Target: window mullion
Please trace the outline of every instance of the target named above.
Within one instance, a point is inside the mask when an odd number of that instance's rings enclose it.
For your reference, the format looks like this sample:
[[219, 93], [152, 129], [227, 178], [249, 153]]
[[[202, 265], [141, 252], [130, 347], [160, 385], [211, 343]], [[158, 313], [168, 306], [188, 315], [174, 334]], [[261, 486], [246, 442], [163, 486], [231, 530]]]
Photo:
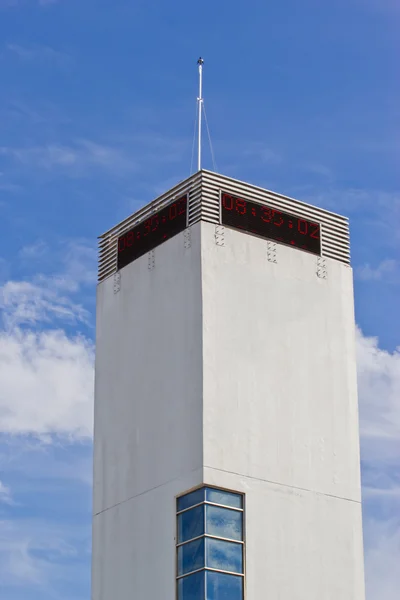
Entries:
[[[203, 495], [203, 501], [178, 511], [178, 507], [196, 499], [192, 496], [187, 500], [183, 494], [177, 499], [176, 512], [176, 591], [178, 600], [187, 600], [187, 591], [190, 595], [194, 592], [199, 600], [207, 600], [207, 586], [222, 585], [224, 590], [226, 585], [228, 590], [232, 589], [236, 598], [239, 591], [237, 577], [242, 579], [241, 589], [243, 595], [245, 586], [244, 495], [234, 492], [213, 488], [216, 492], [227, 493], [241, 497], [241, 508], [218, 503], [219, 499], [225, 500], [222, 496], [214, 495], [215, 503], [207, 499], [207, 485], [203, 487]], [[199, 540], [203, 540], [204, 561], [202, 566], [199, 555], [200, 547], [195, 546], [184, 550], [183, 546]], [[178, 533], [182, 536], [195, 534], [197, 529], [198, 535], [180, 542]], [[188, 572], [179, 574], [179, 560], [183, 561], [180, 570], [188, 569]], [[208, 561], [208, 546], [210, 546], [212, 561]], [[207, 533], [209, 519], [211, 529], [214, 533]], [[203, 598], [197, 595], [203, 588]], [[218, 534], [223, 533], [233, 537], [224, 537]], [[202, 518], [199, 514], [201, 506], [203, 511]], [[240, 539], [234, 539], [235, 534], [238, 538], [241, 530]], [[201, 520], [203, 530], [200, 534]], [[241, 559], [239, 555], [239, 547], [241, 551]], [[188, 492], [188, 496], [195, 492]], [[240, 519], [238, 513], [242, 513]], [[242, 572], [237, 571], [240, 567]]]

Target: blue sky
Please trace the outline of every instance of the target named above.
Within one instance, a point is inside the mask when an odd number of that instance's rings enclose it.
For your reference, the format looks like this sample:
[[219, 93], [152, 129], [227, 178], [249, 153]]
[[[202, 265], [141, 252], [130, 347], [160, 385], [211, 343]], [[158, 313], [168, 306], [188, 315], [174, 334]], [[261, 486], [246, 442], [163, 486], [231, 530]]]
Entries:
[[[86, 600], [90, 598], [91, 455], [96, 257], [96, 236], [189, 174], [197, 87], [196, 60], [201, 53], [205, 59], [204, 96], [219, 172], [340, 212], [350, 216], [355, 290], [360, 406], [367, 600], [394, 600], [400, 588], [400, 359], [400, 322], [398, 315], [400, 280], [400, 100], [399, 58], [400, 5], [397, 0], [281, 0], [277, 2], [203, 1], [201, 5], [177, 0], [171, 4], [159, 0], [0, 0], [0, 210], [2, 225], [0, 261], [0, 596], [6, 600]], [[205, 168], [213, 168], [209, 152], [205, 151]]]

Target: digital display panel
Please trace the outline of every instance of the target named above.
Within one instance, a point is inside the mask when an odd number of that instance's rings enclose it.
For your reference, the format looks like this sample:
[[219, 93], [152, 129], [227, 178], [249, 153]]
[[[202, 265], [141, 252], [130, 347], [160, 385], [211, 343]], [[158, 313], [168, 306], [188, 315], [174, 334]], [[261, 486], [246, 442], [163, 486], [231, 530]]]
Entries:
[[294, 216], [279, 210], [223, 192], [221, 196], [221, 223], [229, 227], [242, 230], [255, 235], [295, 247], [319, 255], [321, 251], [321, 238], [320, 224]]
[[118, 251], [117, 268], [120, 269], [156, 247], [185, 229], [187, 222], [187, 194], [150, 216], [145, 220], [118, 238]]

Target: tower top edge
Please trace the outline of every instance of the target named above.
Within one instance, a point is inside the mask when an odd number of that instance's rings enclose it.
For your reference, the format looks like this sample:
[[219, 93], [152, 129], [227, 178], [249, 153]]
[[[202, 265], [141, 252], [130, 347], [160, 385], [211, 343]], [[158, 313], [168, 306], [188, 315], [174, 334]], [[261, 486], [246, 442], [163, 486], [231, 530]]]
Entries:
[[167, 203], [179, 194], [189, 193], [192, 188], [204, 179], [204, 184], [210, 184], [224, 191], [228, 192], [237, 186], [248, 193], [255, 192], [269, 195], [277, 199], [293, 203], [297, 206], [299, 211], [304, 210], [318, 210], [319, 213], [327, 217], [336, 219], [348, 228], [348, 217], [343, 215], [299, 199], [264, 188], [260, 186], [205, 169], [201, 169], [187, 178], [180, 181], [174, 186], [137, 210], [98, 236], [100, 240], [114, 234], [118, 231], [124, 229], [129, 224], [141, 219], [143, 215]]

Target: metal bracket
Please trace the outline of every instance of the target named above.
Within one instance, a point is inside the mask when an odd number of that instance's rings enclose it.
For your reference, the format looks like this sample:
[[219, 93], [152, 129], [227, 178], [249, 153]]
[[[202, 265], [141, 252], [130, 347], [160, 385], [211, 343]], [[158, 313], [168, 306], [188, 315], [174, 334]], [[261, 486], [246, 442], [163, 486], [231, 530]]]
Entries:
[[118, 270], [115, 274], [114, 272], [114, 294], [118, 293], [120, 291], [121, 287], [121, 274]]
[[217, 246], [225, 246], [225, 230], [224, 226], [219, 225], [215, 225], [215, 242]]
[[322, 257], [318, 257], [317, 260], [317, 268], [316, 273], [318, 277], [323, 279], [327, 279], [327, 272], [326, 259]]
[[155, 268], [155, 252], [154, 250], [150, 250], [152, 251], [148, 252], [148, 269], [151, 270]]
[[267, 259], [268, 261], [273, 263], [277, 263], [277, 244], [273, 242], [268, 241], [267, 244]]
[[191, 228], [189, 227], [184, 230], [184, 248], [187, 249], [191, 247]]

